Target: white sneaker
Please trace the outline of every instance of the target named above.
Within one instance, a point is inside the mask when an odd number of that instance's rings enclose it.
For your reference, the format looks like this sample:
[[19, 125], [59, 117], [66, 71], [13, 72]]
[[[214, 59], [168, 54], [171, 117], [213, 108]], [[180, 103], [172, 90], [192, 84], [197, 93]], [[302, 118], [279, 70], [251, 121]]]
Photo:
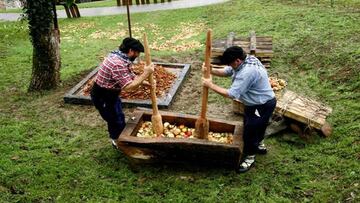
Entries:
[[267, 153], [267, 149], [265, 143], [264, 145], [264, 140], [263, 140], [259, 143], [256, 153], [259, 154], [266, 154]]
[[114, 148], [114, 149], [118, 149], [118, 147], [116, 143], [116, 140], [112, 139], [111, 138], [111, 143]]
[[255, 161], [255, 155], [247, 155], [242, 163], [239, 165], [238, 172], [242, 173], [248, 171], [254, 163]]

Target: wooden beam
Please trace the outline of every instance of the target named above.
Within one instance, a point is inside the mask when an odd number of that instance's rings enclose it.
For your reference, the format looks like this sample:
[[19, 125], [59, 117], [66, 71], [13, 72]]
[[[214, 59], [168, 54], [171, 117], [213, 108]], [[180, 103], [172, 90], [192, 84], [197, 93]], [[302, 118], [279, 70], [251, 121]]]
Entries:
[[234, 32], [230, 32], [227, 39], [226, 43], [225, 48], [226, 49], [232, 46], [233, 46], [233, 45], [235, 34]]
[[250, 51], [250, 55], [254, 55], [255, 57], [256, 53], [256, 36], [255, 31], [251, 31], [250, 34], [250, 48], [249, 46]]

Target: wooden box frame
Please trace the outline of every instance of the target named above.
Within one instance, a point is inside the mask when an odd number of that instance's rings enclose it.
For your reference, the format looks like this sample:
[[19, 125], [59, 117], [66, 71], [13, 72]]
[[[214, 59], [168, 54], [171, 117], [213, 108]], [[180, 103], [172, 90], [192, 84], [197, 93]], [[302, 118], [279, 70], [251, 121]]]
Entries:
[[[217, 119], [209, 119], [210, 129], [208, 130], [215, 132], [230, 132], [234, 135], [232, 144], [221, 143], [194, 138], [172, 138], [162, 137], [148, 138], [136, 137], [136, 133], [140, 128], [143, 122], [151, 120], [152, 112], [148, 111], [136, 110], [133, 115], [128, 121], [125, 128], [119, 137], [117, 141], [120, 150], [124, 152], [129, 157], [131, 161], [138, 163], [139, 162], [190, 162], [212, 164], [223, 164], [228, 166], [237, 167], [241, 158], [243, 150], [243, 143], [242, 134], [243, 130], [241, 122], [233, 122]], [[194, 127], [195, 123], [199, 116], [160, 111], [163, 122], [168, 122], [172, 124], [183, 124], [189, 127]]]
[[[161, 98], [158, 97], [158, 108], [168, 108], [171, 104], [175, 97], [177, 92], [183, 83], [190, 71], [191, 66], [190, 64], [170, 63], [162, 63], [154, 62], [155, 65], [160, 65], [166, 68], [173, 69], [180, 69], [182, 70], [176, 71], [177, 77], [174, 82], [168, 93], [167, 93]], [[85, 96], [80, 93], [82, 89], [92, 77], [94, 77], [98, 70], [98, 67], [92, 71], [82, 80], [69, 91], [65, 94], [64, 98], [64, 102], [73, 104], [92, 105], [92, 102], [90, 96]], [[132, 107], [136, 106], [141, 107], [151, 107], [151, 99], [144, 100], [134, 99], [121, 99], [123, 106], [128, 107]]]

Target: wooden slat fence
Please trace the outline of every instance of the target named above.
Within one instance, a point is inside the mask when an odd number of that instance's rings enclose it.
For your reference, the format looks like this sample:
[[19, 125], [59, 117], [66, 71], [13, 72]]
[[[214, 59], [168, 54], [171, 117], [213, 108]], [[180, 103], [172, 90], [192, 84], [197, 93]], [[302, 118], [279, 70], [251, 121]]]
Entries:
[[[145, 4], [149, 4], [152, 2], [149, 0], [115, 0], [117, 1], [117, 6], [127, 5], [127, 1], [129, 1], [129, 5], [135, 5], [133, 4], [140, 5]], [[158, 3], [172, 2], [171, 1], [173, 0], [153, 0], [153, 3], [157, 4]]]

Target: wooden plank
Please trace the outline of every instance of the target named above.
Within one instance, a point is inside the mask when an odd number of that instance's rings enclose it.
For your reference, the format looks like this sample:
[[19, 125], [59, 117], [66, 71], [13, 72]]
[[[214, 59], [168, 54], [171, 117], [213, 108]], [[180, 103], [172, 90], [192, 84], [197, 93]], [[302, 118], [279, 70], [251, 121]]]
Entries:
[[239, 46], [243, 48], [249, 48], [250, 46], [250, 42], [248, 41], [234, 41], [234, 43], [232, 44]]
[[256, 45], [256, 49], [260, 51], [265, 50], [272, 50], [272, 45], [271, 44], [269, 45], [270, 44], [265, 44], [257, 43]]
[[271, 45], [272, 47], [272, 41], [258, 41], [258, 37], [257, 39], [257, 44], [262, 45]]
[[272, 37], [270, 36], [257, 36], [256, 39], [257, 42], [272, 42]]
[[271, 67], [271, 63], [269, 62], [262, 62], [262, 64], [263, 64], [265, 68], [270, 68]]
[[225, 49], [229, 48], [229, 47], [233, 46], [234, 36], [235, 38], [235, 33], [234, 32], [230, 32], [227, 39]]
[[[332, 108], [325, 105], [319, 102], [309, 98], [307, 98], [289, 90], [285, 90], [282, 96], [278, 99], [275, 111], [276, 115], [282, 116], [293, 119], [309, 126], [316, 129], [320, 130], [326, 123], [326, 117], [332, 112]], [[233, 101], [233, 111], [236, 113], [243, 113], [243, 104], [238, 101]]]
[[[260, 55], [265, 56], [271, 54], [270, 56], [272, 56], [273, 52], [274, 51], [270, 50], [261, 49], [261, 51], [260, 53], [260, 48], [258, 51], [257, 49], [257, 54], [255, 55]], [[215, 48], [214, 48], [212, 52], [213, 54], [222, 55], [222, 54], [224, 51], [223, 49]], [[244, 51], [250, 51], [250, 49], [248, 48], [243, 48]]]
[[264, 58], [261, 58], [261, 62], [271, 62], [271, 58], [266, 57], [262, 57]]

